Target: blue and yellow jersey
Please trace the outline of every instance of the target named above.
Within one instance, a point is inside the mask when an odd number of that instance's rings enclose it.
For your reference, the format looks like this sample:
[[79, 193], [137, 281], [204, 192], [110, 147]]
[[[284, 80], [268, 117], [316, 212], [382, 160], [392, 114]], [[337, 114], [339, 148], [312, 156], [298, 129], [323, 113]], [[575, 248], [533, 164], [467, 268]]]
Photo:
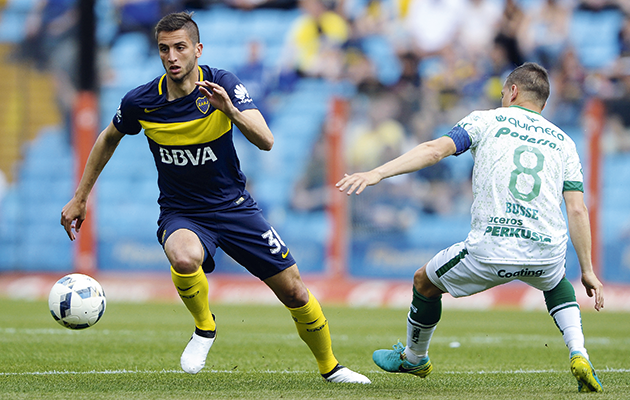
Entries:
[[[246, 179], [240, 168], [240, 163], [232, 140], [233, 128], [231, 120], [222, 112], [212, 107], [205, 96], [196, 88], [187, 96], [171, 101], [167, 101], [166, 74], [128, 92], [122, 99], [113, 123], [121, 133], [135, 135], [144, 129], [158, 172], [158, 184], [160, 192], [158, 202], [163, 212], [173, 210], [189, 212], [214, 211], [226, 209], [242, 196], [249, 196], [245, 190]], [[225, 88], [235, 107], [241, 111], [256, 108], [245, 87], [234, 74], [227, 71], [206, 66], [199, 66], [200, 80], [207, 80], [218, 84]]]

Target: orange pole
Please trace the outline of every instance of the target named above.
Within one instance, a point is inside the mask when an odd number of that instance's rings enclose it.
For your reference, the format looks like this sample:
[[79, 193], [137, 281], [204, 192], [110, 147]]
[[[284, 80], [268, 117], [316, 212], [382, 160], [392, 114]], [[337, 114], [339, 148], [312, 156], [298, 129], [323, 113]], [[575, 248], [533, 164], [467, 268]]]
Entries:
[[[90, 91], [83, 91], [78, 93], [77, 97], [75, 101], [73, 119], [73, 138], [76, 167], [75, 175], [77, 184], [82, 176], [88, 157], [96, 138], [98, 122], [97, 99], [95, 93]], [[92, 192], [88, 206], [86, 218], [82, 224], [80, 232], [77, 236], [77, 243], [75, 248], [74, 265], [73, 264], [74, 271], [86, 274], [93, 274], [96, 270], [96, 239], [92, 216], [94, 207], [95, 197], [94, 192]]]
[[601, 139], [604, 127], [605, 119], [605, 107], [602, 100], [594, 98], [590, 100], [586, 106], [586, 130], [588, 146], [589, 169], [590, 169], [587, 182], [587, 188], [588, 192], [587, 201], [590, 216], [592, 243], [592, 259], [595, 272], [599, 275], [603, 267], [603, 253], [601, 250], [600, 220], [601, 198], [601, 151]]
[[331, 221], [332, 230], [327, 247], [327, 258], [329, 266], [328, 271], [332, 278], [345, 278], [347, 274], [348, 223], [347, 201], [346, 196], [339, 193], [335, 190], [335, 184], [342, 178], [345, 171], [343, 144], [343, 135], [348, 117], [348, 101], [335, 97], [332, 101], [328, 124], [325, 129], [327, 148], [327, 185], [330, 190], [327, 200], [327, 211]]

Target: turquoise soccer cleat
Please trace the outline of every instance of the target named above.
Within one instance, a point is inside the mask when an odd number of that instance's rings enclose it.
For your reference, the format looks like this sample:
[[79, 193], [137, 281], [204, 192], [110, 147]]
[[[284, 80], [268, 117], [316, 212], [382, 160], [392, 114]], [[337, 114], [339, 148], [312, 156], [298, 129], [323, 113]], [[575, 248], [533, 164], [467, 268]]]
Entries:
[[579, 352], [571, 352], [571, 359], [570, 363], [571, 371], [577, 380], [578, 382], [578, 392], [603, 392], [602, 386], [590, 361], [583, 355]]
[[373, 360], [377, 366], [388, 372], [399, 373], [409, 373], [424, 378], [434, 369], [428, 356], [421, 359], [418, 364], [413, 364], [408, 361], [404, 352], [405, 346], [399, 342], [393, 346], [393, 350], [376, 350], [373, 354]]

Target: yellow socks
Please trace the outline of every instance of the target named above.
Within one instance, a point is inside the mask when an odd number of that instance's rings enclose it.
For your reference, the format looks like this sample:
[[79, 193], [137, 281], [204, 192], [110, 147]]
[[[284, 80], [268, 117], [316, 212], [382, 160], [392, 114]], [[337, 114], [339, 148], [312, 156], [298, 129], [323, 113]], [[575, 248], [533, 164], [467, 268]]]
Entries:
[[338, 362], [333, 354], [328, 323], [316, 298], [309, 292], [309, 300], [307, 304], [298, 308], [288, 308], [295, 322], [300, 337], [309, 347], [316, 359], [320, 373], [325, 374], [330, 372], [337, 366]]
[[196, 327], [202, 330], [212, 331], [216, 329], [216, 325], [209, 309], [209, 301], [208, 299], [209, 287], [206, 275], [201, 267], [195, 273], [189, 274], [179, 274], [171, 267], [171, 272], [172, 280], [180, 297], [192, 315], [194, 319]]
[[[296, 325], [300, 337], [309, 347], [316, 359], [320, 373], [325, 374], [330, 372], [339, 364], [333, 353], [328, 323], [317, 300], [309, 291], [309, 300], [307, 304], [298, 308], [288, 308]], [[171, 277], [180, 297], [194, 318], [196, 327], [202, 330], [212, 331], [217, 328], [209, 308], [208, 296], [209, 288], [207, 278], [201, 267], [194, 274], [179, 274], [171, 266]]]

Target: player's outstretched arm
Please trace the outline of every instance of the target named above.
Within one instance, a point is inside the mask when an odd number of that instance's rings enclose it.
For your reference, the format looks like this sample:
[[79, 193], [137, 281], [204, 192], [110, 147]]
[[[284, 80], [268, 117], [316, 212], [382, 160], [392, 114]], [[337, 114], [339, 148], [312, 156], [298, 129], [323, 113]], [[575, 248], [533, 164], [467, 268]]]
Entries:
[[390, 177], [416, 171], [433, 165], [450, 155], [455, 154], [456, 150], [456, 146], [453, 140], [449, 136], [444, 136], [437, 139], [423, 143], [400, 156], [370, 171], [357, 173], [350, 175], [345, 175], [336, 185], [341, 192], [345, 191], [349, 195], [354, 192], [358, 195], [368, 186], [374, 185], [378, 183], [382, 180]]
[[78, 233], [86, 216], [88, 197], [98, 177], [113, 154], [124, 134], [118, 131], [111, 122], [99, 135], [90, 153], [81, 179], [73, 197], [63, 208], [61, 214], [61, 224], [64, 228], [70, 240], [75, 240], [76, 236], [73, 230]]
[[563, 193], [566, 205], [570, 238], [576, 251], [581, 270], [581, 280], [589, 297], [594, 297], [595, 303], [594, 308], [598, 311], [604, 307], [604, 303], [603, 286], [595, 274], [593, 268], [591, 254], [591, 236], [589, 216], [587, 208], [583, 200], [583, 193], [579, 191], [566, 191]]
[[274, 140], [273, 135], [260, 111], [256, 109], [249, 109], [242, 112], [237, 109], [232, 103], [225, 89], [221, 86], [215, 83], [209, 81], [195, 82], [201, 92], [209, 101], [212, 106], [226, 114], [239, 129], [248, 140], [262, 150], [269, 151], [273, 146]]

